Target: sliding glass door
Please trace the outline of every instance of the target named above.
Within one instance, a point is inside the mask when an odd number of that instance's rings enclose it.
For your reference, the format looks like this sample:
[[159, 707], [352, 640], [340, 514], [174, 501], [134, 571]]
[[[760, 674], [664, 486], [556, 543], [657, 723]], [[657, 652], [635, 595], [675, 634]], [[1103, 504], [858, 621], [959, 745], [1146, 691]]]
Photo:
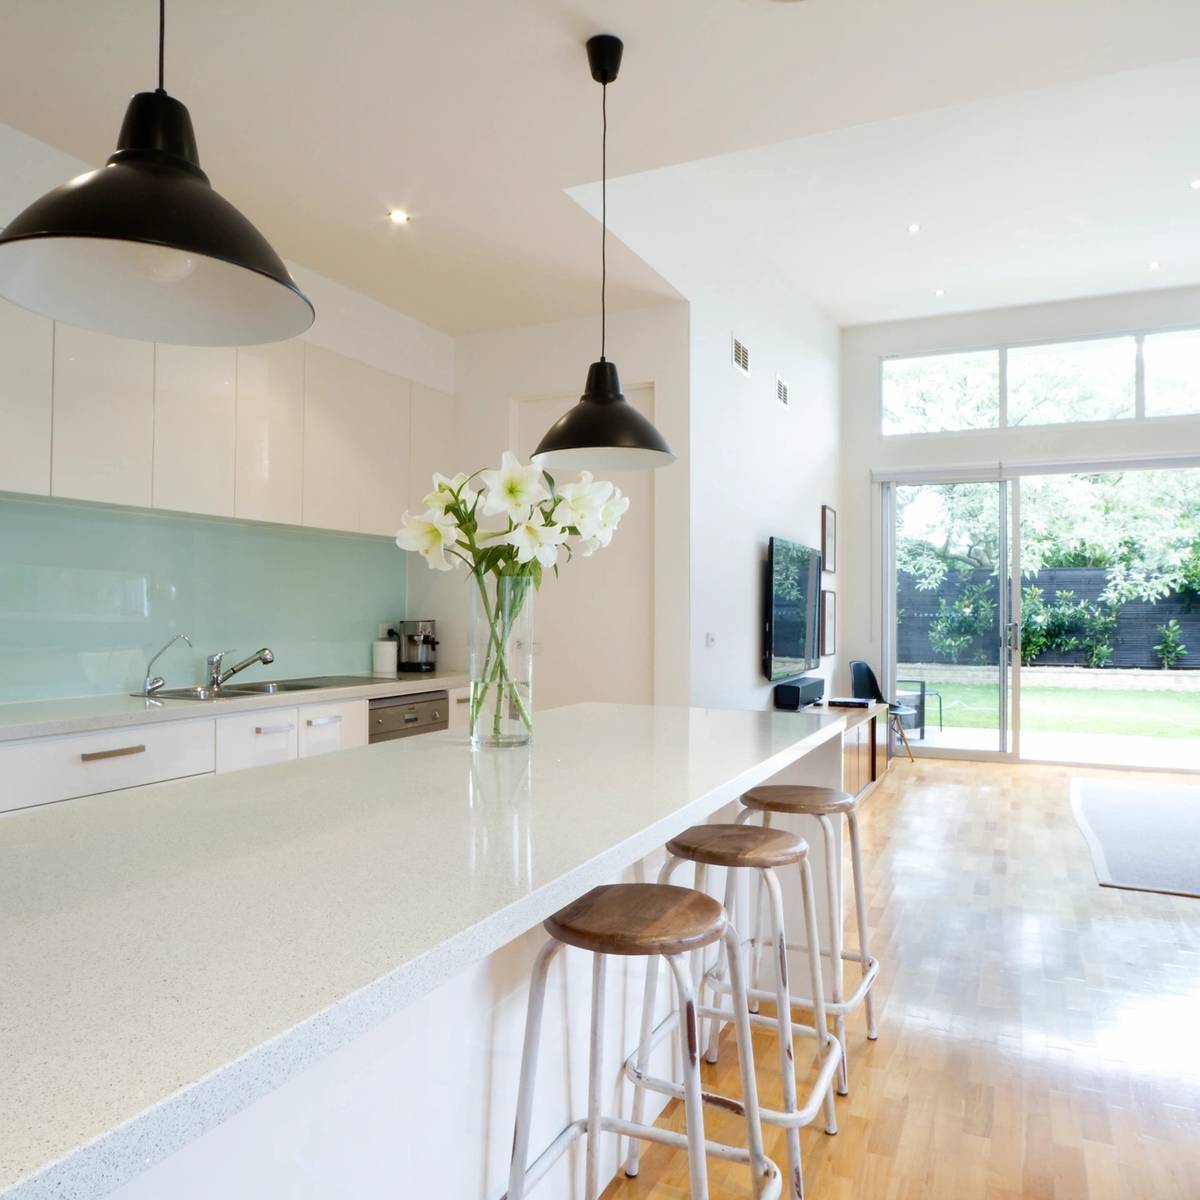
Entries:
[[1019, 746], [1013, 663], [1019, 637], [1019, 613], [1015, 613], [1012, 580], [1014, 513], [1007, 481], [967, 481], [890, 484], [889, 505], [892, 574], [890, 693], [902, 707], [901, 722], [913, 751], [968, 756], [1016, 755]]

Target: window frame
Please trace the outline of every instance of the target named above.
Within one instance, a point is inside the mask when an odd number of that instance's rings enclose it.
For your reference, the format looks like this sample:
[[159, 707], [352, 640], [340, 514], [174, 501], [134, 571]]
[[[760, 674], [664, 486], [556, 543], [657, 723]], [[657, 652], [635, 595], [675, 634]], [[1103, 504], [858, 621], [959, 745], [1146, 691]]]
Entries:
[[[1042, 430], [1054, 428], [1101, 428], [1133, 422], [1194, 421], [1200, 418], [1200, 412], [1149, 414], [1146, 409], [1144, 346], [1145, 338], [1163, 334], [1200, 332], [1200, 324], [1182, 324], [1109, 331], [1067, 337], [1061, 336], [990, 343], [978, 343], [915, 352], [907, 351], [879, 355], [876, 376], [878, 432], [883, 438], [960, 438], [964, 436], [994, 435], [1007, 430]], [[1012, 350], [1120, 339], [1133, 337], [1135, 345], [1134, 384], [1134, 412], [1132, 416], [1014, 425], [1008, 423], [1008, 352]], [[956, 430], [886, 432], [884, 426], [883, 375], [885, 362], [983, 352], [997, 352], [999, 361], [998, 368], [999, 403], [998, 425]]]

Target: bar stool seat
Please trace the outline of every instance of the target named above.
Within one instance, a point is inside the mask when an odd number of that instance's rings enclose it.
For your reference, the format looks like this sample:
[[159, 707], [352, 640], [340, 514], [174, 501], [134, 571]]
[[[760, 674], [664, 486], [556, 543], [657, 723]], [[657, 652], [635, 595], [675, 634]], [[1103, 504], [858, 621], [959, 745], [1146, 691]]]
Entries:
[[682, 859], [719, 867], [762, 869], [798, 863], [808, 853], [805, 840], [784, 830], [729, 823], [693, 826], [667, 843], [668, 852]]
[[852, 794], [834, 789], [801, 785], [769, 785], [749, 790], [740, 800], [745, 807], [761, 811], [819, 816], [844, 814], [855, 810], [857, 799]]
[[721, 939], [727, 925], [723, 905], [711, 897], [689, 888], [649, 883], [634, 883], [600, 886], [561, 909], [543, 923], [546, 930], [555, 940], [593, 953], [623, 955], [669, 955], [700, 949]]

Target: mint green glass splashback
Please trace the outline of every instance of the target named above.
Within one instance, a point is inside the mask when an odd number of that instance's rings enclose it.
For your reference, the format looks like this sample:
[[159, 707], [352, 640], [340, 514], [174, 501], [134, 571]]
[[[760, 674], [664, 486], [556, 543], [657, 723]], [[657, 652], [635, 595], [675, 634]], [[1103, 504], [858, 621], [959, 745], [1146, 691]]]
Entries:
[[191, 635], [195, 650], [179, 642], [155, 666], [171, 687], [200, 681], [206, 653], [230, 648], [240, 658], [265, 645], [275, 651], [274, 665], [249, 668], [245, 680], [336, 673], [370, 673], [370, 647], [381, 622], [396, 621], [404, 613], [405, 555], [386, 539], [110, 509], [56, 501], [0, 498], [0, 701], [127, 692], [141, 687], [148, 658], [176, 631]]

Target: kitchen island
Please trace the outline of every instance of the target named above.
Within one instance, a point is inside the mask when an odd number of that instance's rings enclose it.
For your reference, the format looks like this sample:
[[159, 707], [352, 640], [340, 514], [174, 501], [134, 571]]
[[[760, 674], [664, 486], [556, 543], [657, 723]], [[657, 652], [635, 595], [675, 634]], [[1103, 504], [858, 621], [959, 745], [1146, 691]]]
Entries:
[[[503, 1191], [528, 966], [545, 916], [595, 885], [618, 878], [651, 878], [663, 843], [688, 825], [711, 818], [751, 786], [773, 779], [837, 785], [841, 777], [843, 715], [585, 704], [540, 713], [530, 749], [471, 754], [463, 736], [448, 732], [267, 767], [71, 801], [0, 816], [0, 1195], [14, 1198], [264, 1196], [459, 1196], [489, 1200]], [[535, 1143], [558, 1132], [582, 1085], [587, 1019], [586, 956], [572, 956], [548, 1002], [547, 1061], [557, 1061], [540, 1098]], [[611, 972], [622, 1001], [610, 1006], [610, 1034], [630, 1046], [640, 962]], [[612, 1048], [614, 1096], [620, 1055]]]

